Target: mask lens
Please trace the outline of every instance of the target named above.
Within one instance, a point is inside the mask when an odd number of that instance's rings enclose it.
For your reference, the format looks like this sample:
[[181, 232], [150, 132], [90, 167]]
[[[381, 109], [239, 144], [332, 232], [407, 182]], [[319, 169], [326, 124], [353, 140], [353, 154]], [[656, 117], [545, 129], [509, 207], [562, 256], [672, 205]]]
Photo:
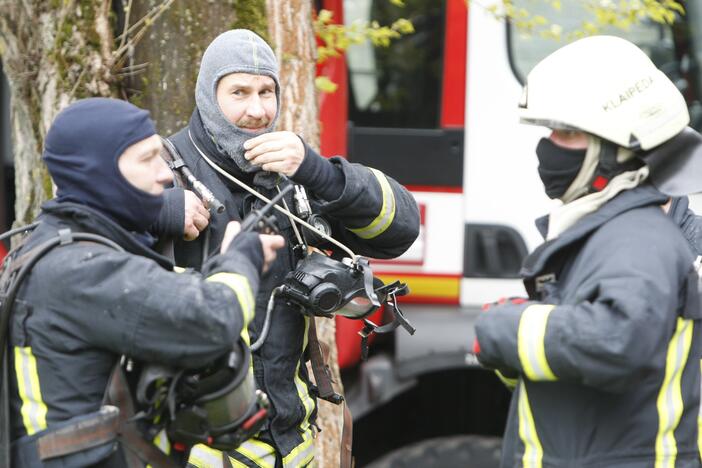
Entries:
[[342, 308], [337, 311], [337, 314], [349, 318], [362, 318], [375, 310], [376, 308], [372, 303], [369, 298], [364, 295], [360, 295], [353, 298], [346, 304]]

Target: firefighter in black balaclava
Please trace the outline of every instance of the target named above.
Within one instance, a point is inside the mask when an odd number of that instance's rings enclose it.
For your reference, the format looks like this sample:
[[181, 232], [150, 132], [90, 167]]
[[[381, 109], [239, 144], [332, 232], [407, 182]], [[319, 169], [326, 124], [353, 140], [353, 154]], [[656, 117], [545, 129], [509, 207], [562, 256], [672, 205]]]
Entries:
[[[57, 188], [57, 197], [42, 206], [37, 226], [19, 250], [13, 251], [2, 273], [13, 279], [11, 271], [27, 265], [46, 243], [56, 239], [58, 245], [43, 253], [20, 283], [8, 328], [9, 385], [12, 467], [94, 466], [109, 467], [164, 466], [165, 453], [175, 460], [187, 458], [187, 447], [170, 447], [162, 432], [156, 439], [160, 449], [154, 459], [152, 441], [126, 418], [132, 417], [124, 395], [106, 393], [109, 378], [115, 380], [119, 363], [151, 363], [182, 369], [200, 369], [231, 352], [254, 315], [253, 299], [258, 291], [261, 273], [267, 269], [284, 241], [281, 237], [244, 232], [222, 245], [220, 252], [199, 272], [174, 273], [172, 262], [151, 250], [154, 239], [147, 233], [162, 208], [164, 184], [171, 183], [172, 175], [160, 157], [161, 141], [147, 112], [126, 102], [113, 99], [95, 98], [76, 102], [58, 114], [47, 135], [43, 157]], [[113, 407], [102, 407], [104, 401], [119, 408], [120, 426], [110, 426]], [[232, 223], [229, 235], [237, 229]]]
[[515, 385], [503, 447], [502, 467], [606, 466], [615, 468], [674, 467], [699, 467], [698, 428], [702, 342], [702, 310], [694, 261], [699, 243], [698, 220], [688, 216], [686, 200], [677, 198], [670, 207], [669, 198], [702, 191], [702, 137], [690, 127], [686, 103], [676, 87], [639, 48], [624, 39], [597, 35], [569, 44], [542, 60], [529, 74], [520, 105], [521, 122], [548, 127], [553, 131], [535, 148], [546, 193], [564, 203], [537, 223], [546, 241], [526, 258], [521, 273], [530, 298], [493, 306], [477, 320], [475, 350], [481, 365], [497, 370]]

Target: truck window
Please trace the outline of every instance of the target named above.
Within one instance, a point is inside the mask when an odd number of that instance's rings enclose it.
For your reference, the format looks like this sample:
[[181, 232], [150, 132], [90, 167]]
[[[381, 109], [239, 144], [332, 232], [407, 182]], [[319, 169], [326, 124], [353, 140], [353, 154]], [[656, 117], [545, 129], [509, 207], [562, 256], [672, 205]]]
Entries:
[[[700, 81], [698, 60], [696, 54], [700, 47], [700, 39], [691, 33], [700, 19], [700, 6], [693, 2], [687, 2], [688, 14], [669, 26], [648, 21], [632, 26], [627, 30], [611, 27], [604, 30], [600, 34], [615, 35], [626, 39], [636, 44], [648, 54], [657, 67], [667, 74], [685, 96], [691, 114], [691, 126], [697, 129], [702, 128], [702, 105], [700, 101]], [[523, 83], [533, 66], [550, 53], [563, 46], [566, 42], [522, 33], [508, 26], [508, 42], [512, 68], [517, 78]], [[534, 2], [527, 0], [514, 0], [515, 8], [525, 8], [532, 13], [542, 15], [552, 23], [560, 26], [566, 32], [580, 28], [583, 20], [592, 16], [586, 9], [586, 3], [578, 0], [562, 0], [560, 10], [555, 10], [545, 2]]]
[[404, 8], [398, 8], [386, 0], [344, 0], [344, 23], [350, 26], [356, 21], [374, 20], [381, 24], [390, 24], [398, 18], [409, 18], [414, 25], [416, 32], [392, 41], [389, 47], [374, 47], [369, 43], [353, 46], [347, 52], [350, 94], [349, 105], [349, 119], [354, 125], [362, 127], [411, 128], [438, 128], [439, 124], [443, 42], [445, 1], [429, 0], [406, 0]]

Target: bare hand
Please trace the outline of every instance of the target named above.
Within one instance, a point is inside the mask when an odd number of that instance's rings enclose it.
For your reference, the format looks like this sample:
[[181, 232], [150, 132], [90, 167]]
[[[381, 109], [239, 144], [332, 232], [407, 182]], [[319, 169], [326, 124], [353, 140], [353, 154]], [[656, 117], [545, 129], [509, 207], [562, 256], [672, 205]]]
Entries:
[[203, 230], [209, 225], [210, 213], [203, 203], [195, 193], [186, 189], [184, 192], [185, 198], [185, 210], [184, 233], [184, 240], [189, 241], [196, 239]]
[[[263, 251], [264, 261], [262, 273], [266, 273], [276, 258], [276, 251], [284, 246], [285, 242], [283, 237], [279, 235], [259, 234], [259, 237]], [[240, 223], [236, 221], [230, 221], [227, 226], [222, 242], [220, 253], [223, 253], [227, 251], [232, 241], [240, 231]]]
[[294, 175], [304, 159], [305, 153], [305, 148], [300, 138], [294, 133], [286, 131], [278, 131], [264, 134], [251, 139], [245, 142], [244, 147], [247, 151], [245, 152], [244, 157], [253, 164], [259, 166], [265, 171], [279, 173], [289, 176]]

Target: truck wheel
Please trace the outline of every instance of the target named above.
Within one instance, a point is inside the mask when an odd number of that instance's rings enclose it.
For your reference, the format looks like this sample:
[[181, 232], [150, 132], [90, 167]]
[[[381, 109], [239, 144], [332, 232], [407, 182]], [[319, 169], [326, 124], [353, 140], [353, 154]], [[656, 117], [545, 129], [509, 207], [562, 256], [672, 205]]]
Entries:
[[397, 449], [366, 466], [366, 468], [451, 468], [455, 467], [468, 468], [499, 468], [502, 439], [499, 438], [469, 435], [459, 435], [425, 440], [420, 442]]

